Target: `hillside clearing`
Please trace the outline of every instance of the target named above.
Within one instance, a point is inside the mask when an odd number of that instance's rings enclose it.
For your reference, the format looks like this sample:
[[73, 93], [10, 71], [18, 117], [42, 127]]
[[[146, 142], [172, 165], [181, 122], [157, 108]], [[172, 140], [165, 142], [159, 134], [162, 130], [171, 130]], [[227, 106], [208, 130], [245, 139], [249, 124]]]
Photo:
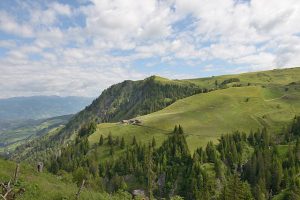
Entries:
[[[260, 86], [250, 86], [246, 87], [234, 87], [215, 91], [207, 93], [194, 95], [180, 100], [162, 110], [144, 116], [136, 117], [142, 121], [142, 126], [128, 125], [117, 123], [107, 123], [99, 124], [96, 132], [90, 136], [90, 142], [94, 143], [98, 141], [101, 134], [106, 136], [110, 133], [114, 136], [124, 137], [129, 142], [134, 135], [142, 142], [149, 142], [154, 136], [159, 142], [166, 138], [167, 132], [171, 132], [176, 124], [182, 125], [187, 136], [187, 142], [192, 150], [200, 146], [204, 145], [209, 141], [217, 142], [217, 138], [222, 134], [232, 132], [237, 130], [247, 132], [255, 128], [261, 128], [265, 126], [275, 132], [280, 131], [280, 128], [292, 119], [295, 115], [300, 113], [300, 91], [298, 87], [291, 87], [287, 92], [282, 86], [279, 90], [272, 88], [264, 88]], [[276, 93], [276, 98], [269, 99], [271, 93]], [[283, 98], [290, 96], [294, 98]]]

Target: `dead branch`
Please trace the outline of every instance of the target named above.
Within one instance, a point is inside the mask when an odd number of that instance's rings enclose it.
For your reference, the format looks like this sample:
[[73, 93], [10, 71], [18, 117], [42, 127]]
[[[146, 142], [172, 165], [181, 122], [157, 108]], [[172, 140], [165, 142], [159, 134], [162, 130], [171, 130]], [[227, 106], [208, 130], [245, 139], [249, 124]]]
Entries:
[[76, 200], [78, 200], [81, 192], [83, 188], [85, 183], [85, 178], [84, 180], [83, 178], [82, 183], [76, 195]]
[[1, 183], [2, 188], [2, 192], [1, 196], [3, 200], [7, 200], [7, 197], [12, 190], [10, 183], [11, 185], [11, 179], [7, 184], [3, 183]]
[[16, 193], [16, 189], [14, 189], [14, 187], [18, 178], [19, 170], [19, 164], [17, 164], [15, 170], [13, 177], [13, 179], [10, 179], [7, 183], [3, 182], [0, 183], [0, 187], [2, 190], [0, 196], [2, 200], [12, 200], [16, 199], [17, 196], [22, 194], [26, 191], [25, 190], [24, 188], [19, 188], [17, 192]]

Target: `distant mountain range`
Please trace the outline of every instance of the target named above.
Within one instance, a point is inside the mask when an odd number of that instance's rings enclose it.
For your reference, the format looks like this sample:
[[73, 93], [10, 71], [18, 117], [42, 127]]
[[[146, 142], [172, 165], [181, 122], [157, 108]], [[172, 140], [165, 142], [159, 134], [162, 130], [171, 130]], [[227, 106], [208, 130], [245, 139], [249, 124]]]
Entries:
[[0, 152], [3, 150], [2, 147], [12, 146], [8, 148], [13, 148], [28, 139], [32, 139], [35, 137], [39, 137], [53, 129], [57, 128], [62, 125], [66, 124], [71, 117], [79, 111], [83, 109], [92, 102], [92, 98], [72, 96], [67, 97], [51, 96], [32, 96], [30, 97], [17, 97], [5, 99], [0, 99], [0, 148]]
[[[76, 113], [81, 110], [92, 102], [92, 98], [73, 96], [64, 97], [54, 96], [32, 96], [30, 97], [17, 97], [4, 99], [0, 99], [0, 120], [3, 124], [11, 121], [20, 120], [37, 119], [41, 119], [64, 115], [72, 114]], [[1, 122], [0, 123], [1, 128]]]

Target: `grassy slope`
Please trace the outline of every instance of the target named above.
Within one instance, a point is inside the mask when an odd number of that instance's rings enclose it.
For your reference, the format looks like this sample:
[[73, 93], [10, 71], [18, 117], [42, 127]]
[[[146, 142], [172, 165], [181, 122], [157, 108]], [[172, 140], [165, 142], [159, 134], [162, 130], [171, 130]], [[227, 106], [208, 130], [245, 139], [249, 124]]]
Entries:
[[91, 105], [88, 106], [83, 110], [75, 115], [68, 123], [61, 133], [60, 136], [67, 138], [83, 124], [95, 119], [99, 122], [116, 122], [123, 119], [126, 119], [141, 115], [147, 114], [161, 109], [170, 104], [177, 99], [183, 98], [199, 92], [200, 88], [194, 84], [186, 81], [171, 80], [157, 76], [152, 76], [143, 80], [135, 81], [130, 81], [128, 80], [114, 85], [103, 91], [99, 97], [93, 101]]
[[[34, 169], [30, 166], [25, 164], [21, 164], [20, 169], [19, 178], [21, 187], [24, 187], [26, 192], [22, 197], [21, 199], [51, 199], [63, 199], [63, 197], [67, 199], [73, 199], [77, 191], [77, 186], [73, 183], [61, 180], [57, 177], [45, 172], [39, 173]], [[14, 172], [15, 166], [15, 162], [7, 161], [0, 159], [0, 181], [9, 181], [12, 176]], [[92, 195], [97, 195], [97, 193], [93, 194], [88, 194], [88, 191], [83, 191], [82, 199], [90, 199], [89, 197]], [[98, 194], [98, 200], [102, 195]]]
[[[187, 140], [192, 151], [199, 146], [205, 145], [209, 140], [216, 141], [221, 134], [231, 132], [235, 130], [250, 131], [250, 129], [261, 128], [264, 126], [268, 127], [275, 131], [290, 121], [293, 116], [300, 113], [300, 85], [285, 86], [290, 83], [298, 81], [300, 76], [300, 68], [294, 69], [278, 70], [229, 76], [226, 76], [192, 80], [196, 84], [204, 86], [213, 83], [216, 78], [220, 82], [226, 79], [236, 77], [240, 79], [242, 84], [250, 82], [252, 86], [228, 88], [203, 94], [199, 94], [179, 100], [173, 104], [160, 111], [143, 116], [137, 118], [143, 121], [142, 127], [117, 123], [109, 123], [99, 124], [97, 132], [90, 136], [90, 142], [93, 143], [97, 142], [101, 134], [106, 136], [110, 132], [114, 135], [122, 136], [130, 143], [134, 134], [139, 141], [150, 141], [154, 135], [159, 144], [173, 128], [175, 124], [181, 124], [184, 128], [187, 135]], [[289, 88], [287, 92], [285, 88]]]
[[228, 75], [216, 76], [205, 78], [190, 79], [182, 80], [183, 81], [191, 82], [197, 85], [210, 88], [214, 87], [215, 83], [216, 79], [220, 85], [224, 80], [231, 78], [238, 78], [240, 79], [240, 83], [244, 83], [245, 84], [250, 83], [260, 85], [286, 85], [290, 83], [295, 81], [298, 82], [300, 81], [300, 69], [298, 66], [297, 68], [279, 69], [264, 71], [247, 73]]

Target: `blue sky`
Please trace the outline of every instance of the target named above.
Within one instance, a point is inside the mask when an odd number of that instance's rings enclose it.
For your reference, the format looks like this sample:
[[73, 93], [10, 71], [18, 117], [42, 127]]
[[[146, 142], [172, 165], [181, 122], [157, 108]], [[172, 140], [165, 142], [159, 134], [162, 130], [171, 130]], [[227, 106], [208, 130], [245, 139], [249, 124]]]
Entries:
[[254, 0], [250, 1], [244, 0], [145, 0], [141, 1], [131, 0], [65, 0], [57, 1], [1, 0], [0, 5], [0, 98], [16, 96], [49, 95], [55, 95], [98, 96], [102, 90], [113, 84], [127, 79], [138, 80], [154, 74], [174, 79], [179, 78], [191, 78], [269, 69], [299, 66], [300, 60], [300, 0]]

